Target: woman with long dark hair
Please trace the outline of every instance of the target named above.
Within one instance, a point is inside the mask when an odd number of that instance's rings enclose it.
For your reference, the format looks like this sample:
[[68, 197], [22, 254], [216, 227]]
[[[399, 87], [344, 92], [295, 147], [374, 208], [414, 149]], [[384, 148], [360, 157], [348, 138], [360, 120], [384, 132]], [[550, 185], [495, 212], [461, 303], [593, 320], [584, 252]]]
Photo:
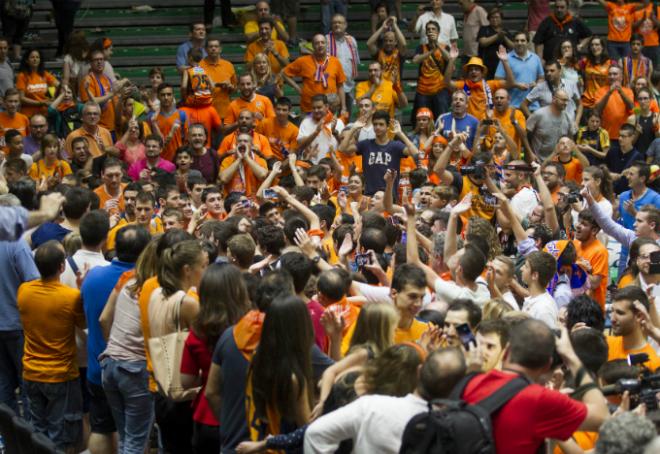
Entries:
[[239, 321], [249, 310], [251, 305], [241, 272], [236, 266], [225, 264], [214, 264], [208, 267], [202, 278], [199, 288], [200, 309], [185, 344], [181, 367], [182, 385], [186, 388], [203, 386], [193, 402], [193, 437], [192, 441], [193, 451], [199, 453], [218, 452], [220, 448], [219, 431], [219, 422], [211, 409], [205, 395], [205, 389], [212, 358], [212, 354], [219, 337], [225, 330]]
[[16, 78], [16, 89], [20, 90], [21, 112], [29, 118], [38, 113], [46, 116], [48, 106], [52, 103], [52, 98], [48, 91], [49, 87], [59, 87], [59, 82], [55, 76], [49, 72], [45, 70], [44, 61], [39, 50], [30, 48], [26, 50], [20, 62], [18, 72]]
[[267, 310], [259, 345], [251, 361], [246, 392], [246, 404], [248, 411], [248, 424], [252, 441], [264, 440], [268, 435], [289, 433], [309, 422], [311, 414], [313, 389], [311, 357], [311, 351], [314, 341], [314, 333], [311, 319], [306, 304], [299, 298], [292, 295], [275, 299]]
[[595, 96], [600, 88], [608, 85], [608, 71], [611, 65], [617, 63], [610, 59], [604, 44], [603, 39], [597, 36], [593, 36], [589, 42], [587, 55], [581, 59], [578, 66], [582, 74], [582, 78], [584, 82], [584, 90], [582, 98], [583, 105], [587, 109], [593, 109], [597, 100]]

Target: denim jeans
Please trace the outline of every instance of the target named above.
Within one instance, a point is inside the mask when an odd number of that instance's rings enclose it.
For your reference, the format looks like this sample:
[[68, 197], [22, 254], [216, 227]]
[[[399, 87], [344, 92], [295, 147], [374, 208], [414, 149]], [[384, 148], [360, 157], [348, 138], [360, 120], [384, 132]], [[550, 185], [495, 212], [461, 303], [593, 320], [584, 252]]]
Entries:
[[[22, 331], [18, 330], [16, 331], [0, 331], [0, 403], [4, 403], [10, 406], [14, 411], [19, 412], [16, 396], [16, 389], [20, 387], [23, 391], [22, 380], [22, 362], [24, 339]], [[28, 407], [24, 397], [23, 402], [24, 408]]]
[[37, 432], [43, 433], [55, 443], [59, 449], [65, 450], [76, 446], [82, 439], [82, 423], [83, 413], [81, 387], [79, 378], [70, 381], [55, 383], [36, 382], [25, 380], [24, 385], [29, 401], [29, 413], [30, 419]]
[[321, 18], [323, 34], [329, 33], [331, 26], [331, 19], [334, 14], [342, 14], [345, 18], [347, 15], [347, 5], [346, 0], [325, 0], [321, 2]]
[[150, 432], [154, 417], [154, 409], [153, 398], [148, 385], [148, 374], [145, 361], [120, 361], [105, 357], [101, 362], [103, 387], [115, 421], [119, 438], [119, 446], [118, 453], [123, 454], [143, 454], [148, 441]]
[[629, 42], [624, 42], [608, 41], [607, 45], [607, 49], [608, 53], [610, 59], [617, 60], [624, 58], [630, 55], [631, 49]]
[[416, 119], [416, 114], [417, 110], [423, 107], [429, 108], [432, 112], [434, 117], [434, 121], [441, 115], [449, 111], [451, 100], [450, 92], [446, 89], [442, 89], [437, 93], [433, 95], [424, 95], [416, 92], [414, 102], [414, 107], [411, 113], [411, 121], [414, 126]]

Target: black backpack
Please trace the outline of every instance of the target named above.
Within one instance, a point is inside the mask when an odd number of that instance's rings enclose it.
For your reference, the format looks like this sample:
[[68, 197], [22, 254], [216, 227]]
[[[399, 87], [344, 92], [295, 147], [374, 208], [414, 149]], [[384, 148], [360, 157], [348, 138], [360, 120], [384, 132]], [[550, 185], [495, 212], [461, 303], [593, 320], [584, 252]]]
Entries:
[[429, 411], [415, 416], [408, 422], [403, 434], [400, 454], [495, 454], [496, 450], [492, 431], [491, 416], [530, 383], [525, 377], [518, 377], [512, 380], [489, 396], [474, 404], [469, 404], [461, 399], [464, 390], [468, 383], [476, 374], [470, 374], [462, 379], [455, 387], [448, 399], [436, 399], [429, 402]]

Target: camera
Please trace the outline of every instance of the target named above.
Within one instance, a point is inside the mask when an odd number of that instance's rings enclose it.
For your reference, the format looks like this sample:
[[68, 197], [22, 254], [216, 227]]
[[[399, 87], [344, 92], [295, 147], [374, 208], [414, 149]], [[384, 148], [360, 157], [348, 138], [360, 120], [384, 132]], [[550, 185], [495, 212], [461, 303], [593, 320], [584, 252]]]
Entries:
[[644, 364], [649, 361], [649, 357], [647, 353], [629, 354], [627, 360], [629, 366], [639, 366], [643, 371], [639, 378], [621, 378], [613, 385], [609, 385], [602, 388], [602, 391], [605, 396], [624, 394], [627, 390], [631, 399], [631, 407], [644, 403], [648, 411], [658, 410], [658, 400], [656, 396], [660, 391], [660, 374], [651, 374]]
[[275, 190], [268, 188], [270, 189], [265, 189], [263, 192], [263, 197], [267, 199], [272, 199], [277, 197]]
[[355, 257], [356, 264], [358, 268], [361, 268], [367, 265], [371, 264], [371, 258], [370, 254], [366, 253], [362, 254], [356, 254]]
[[461, 167], [460, 172], [462, 176], [467, 176], [471, 175], [477, 178], [482, 179], [486, 177], [485, 165], [481, 164], [482, 165], [470, 165]]
[[582, 201], [583, 199], [582, 195], [578, 192], [577, 191], [573, 191], [569, 193], [568, 193], [566, 197], [567, 202], [570, 203], [576, 203]]

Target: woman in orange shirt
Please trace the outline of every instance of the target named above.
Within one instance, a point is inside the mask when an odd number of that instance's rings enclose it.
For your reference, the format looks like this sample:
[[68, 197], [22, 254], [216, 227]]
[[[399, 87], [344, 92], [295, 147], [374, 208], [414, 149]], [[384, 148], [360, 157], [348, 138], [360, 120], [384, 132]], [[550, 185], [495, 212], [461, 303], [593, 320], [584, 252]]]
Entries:
[[61, 183], [63, 177], [72, 173], [71, 167], [67, 162], [61, 159], [60, 152], [60, 144], [58, 138], [52, 134], [48, 134], [41, 140], [41, 152], [42, 158], [32, 164], [28, 175], [39, 185], [40, 181], [45, 178], [49, 189], [54, 187]]
[[613, 63], [604, 47], [602, 38], [595, 36], [589, 41], [588, 49], [588, 53], [579, 63], [579, 68], [582, 73], [582, 78], [584, 82], [584, 92], [582, 96], [582, 102], [585, 108], [592, 109], [595, 105], [596, 101], [595, 96], [600, 88], [608, 85], [608, 72], [609, 68]]
[[37, 113], [46, 116], [48, 107], [52, 101], [48, 91], [49, 87], [59, 87], [59, 81], [49, 72], [44, 69], [44, 61], [39, 50], [34, 49], [27, 49], [21, 60], [16, 78], [16, 87], [20, 93], [20, 98], [22, 107], [21, 112], [26, 116], [30, 117]]

